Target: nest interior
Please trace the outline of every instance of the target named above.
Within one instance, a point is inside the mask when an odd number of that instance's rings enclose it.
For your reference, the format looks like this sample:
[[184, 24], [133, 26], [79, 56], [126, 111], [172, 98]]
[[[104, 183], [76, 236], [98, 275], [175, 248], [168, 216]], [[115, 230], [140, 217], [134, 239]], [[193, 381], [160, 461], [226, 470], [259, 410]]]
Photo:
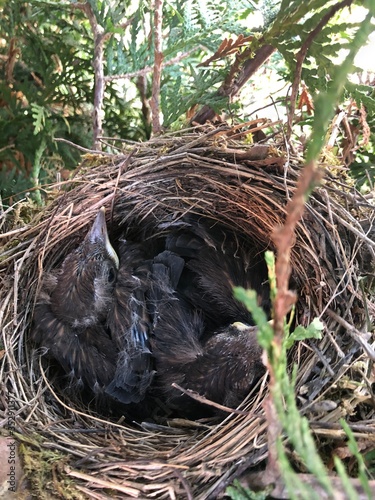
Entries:
[[[272, 230], [284, 222], [287, 202], [293, 195], [301, 165], [301, 159], [286, 156], [282, 149], [265, 145], [248, 145], [231, 137], [227, 129], [191, 131], [156, 138], [144, 144], [128, 145], [123, 153], [110, 155], [87, 155], [71, 180], [48, 187], [53, 199], [29, 224], [15, 224], [13, 211], [3, 214], [3, 248], [1, 252], [1, 321], [4, 349], [2, 361], [3, 421], [5, 428], [10, 394], [16, 409], [17, 436], [24, 446], [25, 470], [35, 470], [29, 478], [40, 499], [58, 484], [59, 494], [75, 498], [215, 498], [244, 470], [260, 465], [267, 456], [267, 425], [262, 403], [268, 392], [265, 378], [255, 393], [244, 401], [241, 414], [232, 413], [219, 423], [172, 419], [167, 426], [144, 422], [135, 424], [124, 419], [113, 421], [70, 401], [53, 384], [41, 356], [28, 339], [36, 295], [43, 273], [58, 266], [64, 257], [79, 244], [102, 205], [110, 215], [109, 231], [114, 238], [121, 233], [132, 239], [142, 241], [158, 237], [171, 221], [190, 213], [209, 218], [235, 231], [258, 251], [273, 250]], [[370, 422], [373, 417], [370, 369], [371, 348], [362, 332], [367, 332], [369, 317], [374, 315], [374, 301], [363, 292], [361, 280], [373, 272], [374, 246], [371, 230], [374, 218], [374, 208], [349, 185], [336, 179], [327, 170], [324, 182], [311, 196], [297, 231], [291, 259], [292, 275], [291, 285], [298, 293], [296, 321], [305, 326], [317, 316], [324, 322], [324, 333], [321, 341], [302, 341], [294, 348], [291, 364], [297, 364], [296, 392], [301, 410], [314, 424], [314, 432], [324, 440], [335, 440], [329, 434], [341, 417], [352, 423]], [[34, 467], [41, 456], [56, 463], [52, 487], [40, 479]]]

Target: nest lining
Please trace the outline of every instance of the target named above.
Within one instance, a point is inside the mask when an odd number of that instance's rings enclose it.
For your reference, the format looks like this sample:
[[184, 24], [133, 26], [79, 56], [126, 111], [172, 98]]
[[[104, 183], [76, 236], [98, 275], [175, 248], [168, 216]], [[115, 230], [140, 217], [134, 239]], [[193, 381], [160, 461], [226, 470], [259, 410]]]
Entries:
[[[27, 337], [31, 322], [33, 305], [42, 274], [60, 264], [64, 256], [79, 244], [100, 207], [104, 205], [111, 214], [109, 229], [114, 239], [125, 231], [127, 238], [141, 241], [159, 237], [172, 221], [188, 213], [201, 215], [228, 226], [255, 245], [259, 252], [273, 248], [272, 229], [284, 222], [286, 201], [293, 195], [300, 166], [299, 158], [290, 159], [287, 174], [283, 167], [285, 160], [282, 150], [246, 145], [231, 138], [226, 130], [210, 130], [205, 132], [186, 131], [180, 135], [171, 135], [128, 147], [121, 155], [88, 155], [71, 181], [51, 186], [50, 190], [61, 190], [61, 194], [25, 228], [9, 231], [2, 236], [5, 243], [2, 259], [1, 318], [5, 352], [1, 370], [5, 388], [13, 393], [18, 407], [18, 427], [31, 449], [55, 449], [68, 456], [58, 474], [62, 484], [68, 479], [74, 479], [74, 493], [106, 498], [106, 492], [112, 489], [111, 498], [215, 498], [243, 469], [256, 465], [266, 457], [266, 424], [262, 402], [268, 391], [265, 379], [241, 407], [243, 414], [231, 414], [220, 424], [174, 420], [167, 426], [145, 423], [110, 422], [89, 409], [73, 405], [53, 387], [38, 356], [28, 343]], [[373, 208], [348, 186], [339, 186], [329, 176], [309, 201], [304, 219], [298, 228], [292, 255], [292, 286], [298, 290], [297, 321], [304, 325], [320, 314], [325, 324], [325, 334], [320, 342], [301, 342], [294, 351], [293, 361], [298, 363], [297, 390], [302, 412], [309, 413], [320, 400], [334, 399], [346, 389], [339, 382], [346, 372], [360, 387], [349, 398], [352, 413], [361, 412], [359, 420], [372, 418], [372, 410], [363, 401], [371, 396], [365, 382], [370, 359], [363, 353], [355, 325], [365, 325], [366, 314], [374, 315], [374, 303], [366, 299], [359, 286], [361, 255], [373, 256], [374, 246], [357, 220], [374, 217]], [[350, 410], [339, 403], [335, 409], [319, 418], [314, 430], [325, 435], [327, 422], [335, 423]], [[340, 318], [352, 328], [351, 334], [344, 327]], [[41, 437], [41, 444], [33, 439], [33, 433]]]

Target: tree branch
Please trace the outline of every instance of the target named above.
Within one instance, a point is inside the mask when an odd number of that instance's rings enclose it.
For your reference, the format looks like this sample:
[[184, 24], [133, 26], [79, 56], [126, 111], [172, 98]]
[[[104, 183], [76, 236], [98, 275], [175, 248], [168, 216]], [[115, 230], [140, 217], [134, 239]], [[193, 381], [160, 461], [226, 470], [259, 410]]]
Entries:
[[98, 138], [103, 135], [103, 120], [104, 116], [103, 105], [105, 85], [104, 74], [104, 43], [106, 35], [103, 28], [98, 23], [93, 10], [90, 4], [88, 2], [84, 3], [76, 3], [72, 4], [73, 7], [82, 10], [86, 15], [90, 23], [94, 41], [94, 56], [93, 60], [94, 74], [94, 100], [93, 123], [93, 148], [96, 150], [101, 150], [101, 143]]
[[275, 270], [277, 283], [277, 292], [274, 305], [274, 320], [275, 342], [281, 347], [284, 331], [284, 318], [289, 313], [291, 306], [296, 302], [296, 296], [289, 288], [289, 283], [291, 272], [290, 259], [292, 250], [295, 240], [295, 233], [297, 225], [301, 219], [305, 208], [305, 203], [308, 196], [311, 191], [319, 182], [321, 178], [321, 173], [317, 168], [316, 161], [311, 161], [305, 165], [300, 175], [295, 192], [292, 198], [288, 203], [286, 209], [287, 214], [284, 225], [274, 230], [272, 237], [276, 247], [277, 255]]
[[136, 87], [137, 87], [142, 105], [142, 114], [147, 132], [148, 135], [151, 127], [151, 113], [150, 104], [147, 95], [148, 94], [147, 89], [147, 80], [146, 75], [139, 75], [136, 80]]
[[[138, 77], [142, 77], [154, 71], [154, 68], [150, 66], [146, 66], [140, 70], [128, 73], [116, 75], [109, 75], [104, 77], [105, 82], [115, 81], [121, 79], [130, 79]], [[175, 57], [163, 63], [163, 66], [169, 66], [177, 63], [187, 57], [198, 49], [198, 47], [196, 47]]]
[[[219, 96], [226, 97], [233, 97], [238, 94], [241, 89], [250, 78], [270, 57], [276, 49], [272, 46], [268, 44], [259, 47], [252, 58], [247, 60], [244, 64], [242, 69], [237, 78], [234, 80], [231, 69], [229, 73], [230, 77], [229, 76], [219, 89], [217, 93]], [[191, 121], [193, 123], [200, 124], [204, 124], [206, 121], [211, 120], [215, 117], [215, 111], [207, 105], [205, 105], [194, 115]], [[241, 59], [248, 55], [250, 58], [250, 52], [248, 49], [245, 53], [241, 55]], [[239, 67], [237, 58], [233, 65], [237, 68]]]
[[163, 0], [155, 0], [154, 9], [155, 9], [154, 18], [154, 65], [153, 72], [152, 95], [150, 104], [152, 113], [152, 131], [153, 135], [158, 135], [161, 133], [160, 112], [160, 92], [161, 74], [163, 58], [162, 47], [162, 16]]

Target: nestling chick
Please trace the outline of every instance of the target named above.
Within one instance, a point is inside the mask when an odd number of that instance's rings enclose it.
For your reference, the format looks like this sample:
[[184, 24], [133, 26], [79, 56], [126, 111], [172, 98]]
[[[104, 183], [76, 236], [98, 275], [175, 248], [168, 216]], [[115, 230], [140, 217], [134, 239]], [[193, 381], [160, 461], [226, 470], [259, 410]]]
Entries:
[[[170, 407], [177, 409], [180, 414], [196, 418], [207, 414], [207, 409], [171, 386], [176, 383], [185, 389], [191, 389], [210, 400], [231, 407], [236, 407], [250, 391], [265, 371], [261, 358], [262, 351], [256, 337], [257, 328], [235, 323], [219, 329], [207, 336], [203, 313], [198, 310], [193, 310], [175, 290], [178, 286], [178, 274], [184, 267], [184, 260], [172, 252], [165, 251], [154, 259], [153, 268], [153, 281], [151, 297], [155, 303], [153, 335], [151, 341], [156, 370], [157, 383], [163, 396]], [[217, 306], [219, 312], [222, 303]], [[227, 297], [229, 302], [234, 299]]]
[[119, 264], [119, 259], [109, 240], [105, 220], [105, 211], [103, 207], [99, 212], [90, 230], [81, 244], [65, 258], [59, 270], [45, 277], [40, 294], [37, 299], [34, 311], [32, 338], [37, 344], [48, 349], [48, 354], [57, 360], [70, 378], [70, 384], [79, 388], [87, 387], [96, 393], [101, 393], [114, 376], [117, 353], [116, 348], [105, 327], [105, 321], [112, 301]]
[[210, 223], [208, 219], [202, 219], [189, 217], [180, 227], [172, 231], [167, 237], [166, 248], [183, 258], [185, 262], [185, 267], [178, 284], [178, 293], [195, 308], [203, 311], [207, 328], [216, 330], [222, 326], [236, 322], [252, 325], [253, 321], [250, 313], [243, 304], [233, 298], [233, 287], [240, 286], [246, 289], [255, 289], [258, 295], [258, 303], [268, 312], [270, 308], [268, 274], [266, 265], [263, 258], [252, 249], [248, 248], [243, 241], [240, 241], [235, 233], [217, 224]]

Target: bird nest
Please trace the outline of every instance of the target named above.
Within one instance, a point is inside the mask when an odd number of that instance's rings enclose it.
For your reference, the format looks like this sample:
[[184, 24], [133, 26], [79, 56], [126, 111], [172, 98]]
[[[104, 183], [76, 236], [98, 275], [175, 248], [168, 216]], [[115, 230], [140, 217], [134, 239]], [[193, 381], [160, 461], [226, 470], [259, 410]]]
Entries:
[[[200, 129], [162, 136], [143, 144], [125, 144], [122, 154], [88, 154], [72, 178], [51, 186], [44, 192], [51, 200], [26, 223], [31, 211], [30, 202], [15, 206], [2, 215], [1, 288], [1, 326], [4, 349], [2, 353], [2, 423], [22, 444], [23, 467], [32, 489], [38, 498], [50, 498], [55, 494], [65, 498], [217, 498], [234, 479], [252, 467], [261, 467], [267, 456], [267, 423], [262, 403], [268, 393], [266, 377], [261, 381], [256, 392], [243, 403], [238, 411], [230, 413], [221, 421], [172, 419], [163, 424], [152, 422], [131, 422], [126, 418], [114, 420], [69, 399], [53, 381], [53, 375], [29, 339], [34, 304], [43, 273], [59, 265], [64, 257], [82, 241], [100, 207], [105, 206], [109, 215], [109, 231], [113, 238], [124, 232], [131, 240], [146, 241], [157, 237], [172, 221], [191, 213], [217, 221], [241, 235], [260, 252], [275, 250], [272, 238], [274, 228], [283, 224], [288, 200], [293, 196], [301, 167], [299, 157], [287, 157], [283, 149], [267, 145], [251, 145], [237, 140], [232, 129]], [[374, 314], [374, 303], [363, 290], [364, 276], [373, 274], [374, 248], [371, 230], [374, 213], [369, 203], [344, 180], [336, 180], [340, 171], [327, 168], [323, 184], [310, 197], [303, 219], [297, 227], [291, 258], [292, 273], [291, 287], [298, 292], [296, 322], [305, 326], [318, 316], [325, 326], [322, 340], [301, 341], [293, 350], [290, 361], [297, 366], [296, 393], [301, 411], [308, 416], [314, 431], [325, 445], [341, 437], [339, 419], [344, 417], [361, 437], [375, 427], [370, 424], [367, 431], [359, 424], [373, 419], [369, 370], [372, 351], [365, 334], [368, 317]]]

